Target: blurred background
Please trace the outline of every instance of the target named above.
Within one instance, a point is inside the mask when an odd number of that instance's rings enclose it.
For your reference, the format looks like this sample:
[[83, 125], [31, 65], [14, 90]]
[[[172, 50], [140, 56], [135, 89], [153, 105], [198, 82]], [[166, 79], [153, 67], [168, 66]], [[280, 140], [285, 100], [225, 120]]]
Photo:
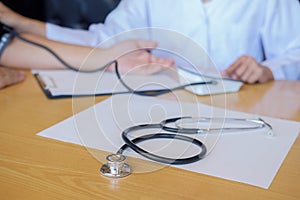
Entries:
[[108, 13], [116, 7], [121, 0], [1, 0], [9, 7], [25, 16], [41, 20], [46, 21], [60, 25], [74, 28], [78, 28], [87, 29], [88, 25], [94, 22], [103, 22]]
[[2, 0], [3, 3], [15, 11], [25, 16], [49, 22], [68, 27], [84, 29], [87, 29], [89, 25], [94, 22], [103, 22], [108, 13], [116, 7], [121, 0]]

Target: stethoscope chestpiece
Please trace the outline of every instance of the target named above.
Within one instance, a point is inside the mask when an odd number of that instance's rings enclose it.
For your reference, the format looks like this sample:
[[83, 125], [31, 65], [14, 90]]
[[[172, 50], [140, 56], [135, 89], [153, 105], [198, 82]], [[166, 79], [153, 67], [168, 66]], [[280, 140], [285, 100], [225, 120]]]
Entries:
[[121, 178], [127, 176], [131, 174], [131, 169], [129, 165], [125, 163], [126, 158], [124, 155], [120, 154], [111, 154], [106, 157], [107, 163], [102, 165], [100, 169], [100, 173], [105, 176], [107, 177], [114, 178]]

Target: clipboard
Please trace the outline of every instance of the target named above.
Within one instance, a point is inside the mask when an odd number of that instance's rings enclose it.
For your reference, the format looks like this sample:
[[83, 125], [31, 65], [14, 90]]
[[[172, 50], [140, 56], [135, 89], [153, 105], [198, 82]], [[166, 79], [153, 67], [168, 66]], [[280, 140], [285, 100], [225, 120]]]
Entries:
[[[50, 99], [69, 98], [76, 97], [99, 96], [109, 95], [116, 94], [128, 93], [128, 91], [125, 87], [117, 89], [109, 86], [116, 85], [118, 81], [116, 76], [109, 72], [105, 73], [94, 73], [88, 74], [76, 72], [68, 70], [32, 70], [32, 72], [39, 85], [46, 97]], [[99, 83], [99, 77], [103, 77], [103, 84]], [[96, 85], [101, 85], [103, 86], [96, 88]], [[76, 88], [77, 85], [80, 88]]]
[[[131, 92], [121, 84], [115, 73], [107, 71], [102, 71], [94, 73], [82, 73], [69, 70], [31, 70], [45, 95], [50, 99], [66, 98], [77, 97], [98, 96], [129, 93]], [[163, 73], [159, 73], [156, 75], [154, 80], [152, 76], [151, 82], [156, 82], [163, 83], [164, 87], [150, 86], [144, 88], [140, 88], [139, 91], [145, 91], [158, 89], [173, 88], [181, 84], [186, 84], [187, 82], [215, 82], [213, 84], [190, 86], [186, 87], [185, 89], [197, 95], [201, 96], [226, 93], [230, 93], [239, 91], [243, 83], [239, 81], [221, 78], [217, 78], [206, 76], [201, 76], [194, 74], [192, 74], [184, 70], [178, 70], [178, 79], [176, 82]], [[133, 80], [141, 79], [142, 82], [144, 77], [137, 75]]]

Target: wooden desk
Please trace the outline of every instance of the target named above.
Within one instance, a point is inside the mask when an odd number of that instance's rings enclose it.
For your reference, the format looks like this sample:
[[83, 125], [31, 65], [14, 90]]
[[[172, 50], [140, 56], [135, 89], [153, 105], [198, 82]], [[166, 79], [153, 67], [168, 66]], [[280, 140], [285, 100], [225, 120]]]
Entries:
[[[169, 167], [151, 173], [135, 174], [123, 179], [113, 180], [102, 177], [98, 172], [100, 164], [84, 147], [36, 136], [38, 132], [57, 123], [73, 114], [72, 107], [72, 99], [66, 99], [50, 100], [46, 98], [31, 74], [27, 72], [27, 80], [23, 83], [0, 90], [0, 121], [1, 151], [0, 160], [1, 164], [0, 195], [1, 200], [28, 199], [32, 200], [61, 199], [81, 199], [178, 199], [291, 199], [300, 199], [300, 137], [298, 137], [269, 189], [267, 190], [248, 185], [204, 175]], [[226, 107], [230, 109], [293, 120], [300, 121], [300, 82], [279, 81], [260, 85], [245, 85], [240, 92], [226, 95]], [[213, 106], [224, 106], [223, 95], [213, 97]], [[212, 100], [208, 97], [200, 97], [200, 101], [210, 104]], [[96, 101], [100, 101], [107, 97], [98, 97]], [[186, 95], [191, 95], [187, 92], [181, 91]], [[79, 110], [88, 106], [83, 105]]]

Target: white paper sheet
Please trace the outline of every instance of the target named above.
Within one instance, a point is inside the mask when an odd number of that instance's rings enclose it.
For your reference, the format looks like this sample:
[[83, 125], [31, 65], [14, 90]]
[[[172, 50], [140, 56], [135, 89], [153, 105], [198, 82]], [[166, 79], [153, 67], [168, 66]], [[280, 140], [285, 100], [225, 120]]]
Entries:
[[[253, 118], [258, 117], [249, 114], [221, 109], [201, 104], [178, 103], [178, 102], [140, 96], [123, 94], [114, 96], [41, 132], [38, 135], [58, 140], [77, 144], [110, 152], [115, 152], [123, 143], [121, 136], [121, 131], [131, 126], [146, 123], [157, 123], [166, 118], [182, 116]], [[195, 136], [206, 144], [210, 152], [207, 157], [194, 163], [185, 165], [175, 166], [179, 168], [252, 185], [268, 189], [270, 185], [300, 131], [300, 123], [296, 122], [261, 116], [264, 120], [272, 125], [275, 137], [267, 137], [265, 129], [253, 131], [232, 133], [214, 134], [203, 136]], [[183, 150], [182, 148], [175, 145], [169, 145], [163, 150], [168, 154], [173, 155]], [[148, 142], [147, 148], [152, 148], [154, 152], [162, 148], [159, 143], [155, 141]], [[184, 151], [183, 157], [190, 153], [189, 151]], [[135, 154], [132, 155], [139, 157]]]

